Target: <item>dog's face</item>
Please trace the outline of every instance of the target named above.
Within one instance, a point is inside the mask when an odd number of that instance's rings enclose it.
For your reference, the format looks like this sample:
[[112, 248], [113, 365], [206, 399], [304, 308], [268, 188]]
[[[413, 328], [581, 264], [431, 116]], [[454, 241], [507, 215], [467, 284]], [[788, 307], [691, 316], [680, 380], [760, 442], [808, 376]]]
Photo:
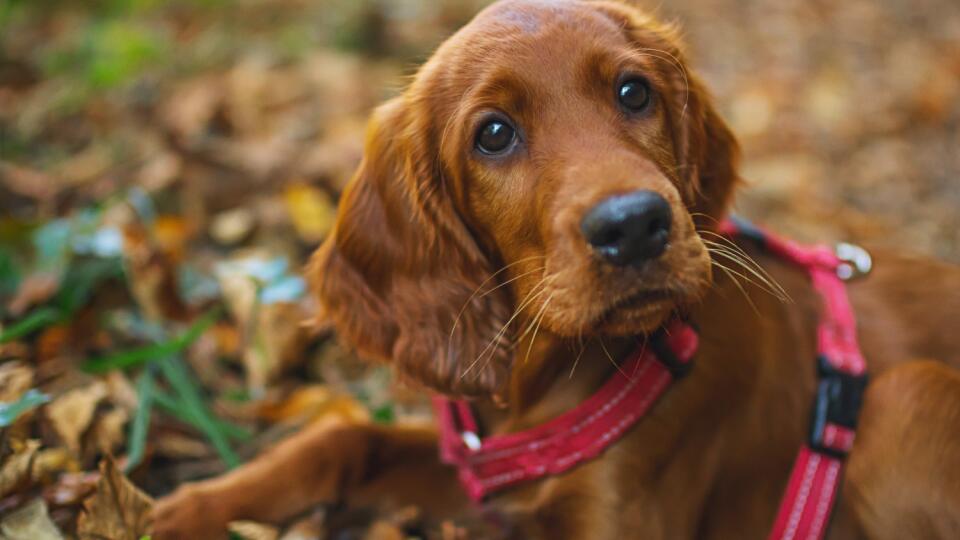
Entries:
[[469, 394], [493, 391], [506, 379], [518, 335], [531, 326], [561, 337], [601, 334], [626, 335], [653, 331], [672, 313], [700, 297], [710, 282], [710, 258], [695, 224], [706, 229], [723, 214], [735, 182], [736, 145], [730, 133], [713, 111], [698, 81], [688, 72], [673, 33], [631, 7], [607, 2], [551, 2], [533, 0], [496, 3], [440, 47], [403, 96], [379, 109], [372, 122], [364, 164], [344, 196], [337, 228], [315, 258], [312, 274], [325, 309], [343, 335], [363, 352], [396, 362], [401, 371], [438, 389]]

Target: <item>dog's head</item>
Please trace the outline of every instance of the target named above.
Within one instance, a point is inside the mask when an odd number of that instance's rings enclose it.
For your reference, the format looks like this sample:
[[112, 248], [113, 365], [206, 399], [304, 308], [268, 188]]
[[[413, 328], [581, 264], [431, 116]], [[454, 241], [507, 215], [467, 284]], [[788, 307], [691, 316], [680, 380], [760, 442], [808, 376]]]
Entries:
[[626, 335], [652, 331], [674, 312], [700, 297], [711, 283], [710, 258], [697, 228], [708, 229], [725, 211], [737, 179], [735, 139], [713, 109], [699, 80], [689, 71], [674, 31], [632, 7], [613, 2], [506, 0], [489, 7], [439, 48], [402, 95], [378, 109], [371, 120], [363, 163], [343, 195], [335, 230], [313, 259], [309, 273], [326, 312], [345, 340], [370, 357], [392, 361], [404, 375], [448, 393], [471, 395], [493, 392], [507, 379], [517, 339], [534, 325], [553, 336]]

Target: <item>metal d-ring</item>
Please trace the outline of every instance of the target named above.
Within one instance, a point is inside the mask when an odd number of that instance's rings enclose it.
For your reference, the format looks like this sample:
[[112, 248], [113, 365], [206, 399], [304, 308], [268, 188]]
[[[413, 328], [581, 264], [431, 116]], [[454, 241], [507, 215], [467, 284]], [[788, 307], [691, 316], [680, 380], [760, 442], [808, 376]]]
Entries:
[[839, 278], [846, 281], [865, 276], [870, 273], [873, 267], [873, 261], [871, 256], [868, 251], [858, 245], [842, 242], [835, 245], [835, 253], [837, 257], [841, 262], [837, 267], [836, 271]]

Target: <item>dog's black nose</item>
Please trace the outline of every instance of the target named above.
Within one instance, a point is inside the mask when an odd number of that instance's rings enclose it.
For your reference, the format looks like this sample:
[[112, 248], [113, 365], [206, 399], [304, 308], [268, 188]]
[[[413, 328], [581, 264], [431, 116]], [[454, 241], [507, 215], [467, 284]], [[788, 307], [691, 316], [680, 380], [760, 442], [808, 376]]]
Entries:
[[672, 212], [669, 203], [660, 195], [654, 191], [643, 190], [606, 199], [590, 210], [581, 222], [581, 230], [585, 238], [598, 254], [610, 263], [618, 266], [637, 265], [660, 256], [666, 249], [671, 230]]

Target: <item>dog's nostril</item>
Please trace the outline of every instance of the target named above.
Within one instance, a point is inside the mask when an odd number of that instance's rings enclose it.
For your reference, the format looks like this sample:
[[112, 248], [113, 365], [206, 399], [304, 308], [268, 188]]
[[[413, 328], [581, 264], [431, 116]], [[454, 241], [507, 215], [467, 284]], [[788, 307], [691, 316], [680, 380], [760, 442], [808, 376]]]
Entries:
[[601, 257], [615, 265], [635, 265], [660, 256], [665, 251], [669, 239], [672, 220], [672, 212], [668, 202], [658, 193], [651, 191], [639, 191], [614, 197], [603, 201], [588, 212], [581, 223], [581, 230], [586, 240]]
[[654, 235], [662, 232], [669, 227], [669, 224], [658, 218], [654, 218], [654, 219], [650, 221], [647, 231], [649, 235]]
[[623, 235], [622, 231], [618, 228], [614, 227], [610, 227], [600, 231], [596, 236], [595, 242], [590, 242], [596, 245], [609, 245], [617, 243], [622, 239]]

